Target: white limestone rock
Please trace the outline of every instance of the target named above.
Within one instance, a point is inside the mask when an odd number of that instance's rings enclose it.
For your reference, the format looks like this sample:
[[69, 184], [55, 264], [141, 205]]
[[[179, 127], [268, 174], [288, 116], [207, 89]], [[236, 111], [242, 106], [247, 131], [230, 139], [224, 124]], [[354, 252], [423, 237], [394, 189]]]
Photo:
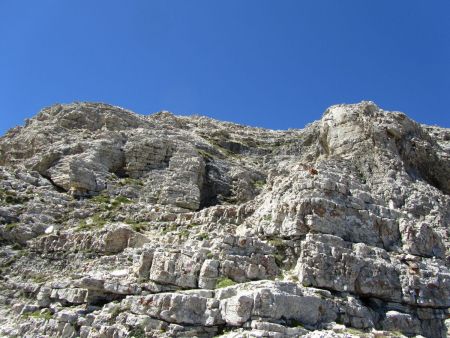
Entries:
[[139, 115], [122, 108], [98, 103], [78, 103], [48, 107], [19, 127], [10, 130], [0, 140], [0, 336], [41, 337], [213, 337], [224, 333], [228, 337], [317, 337], [388, 336], [401, 333], [408, 336], [445, 337], [448, 330], [445, 323], [450, 305], [450, 130], [418, 124], [402, 113], [384, 111], [372, 102], [331, 106], [319, 120], [301, 129], [278, 131], [242, 126], [198, 116], [180, 117], [164, 111], [153, 115]]

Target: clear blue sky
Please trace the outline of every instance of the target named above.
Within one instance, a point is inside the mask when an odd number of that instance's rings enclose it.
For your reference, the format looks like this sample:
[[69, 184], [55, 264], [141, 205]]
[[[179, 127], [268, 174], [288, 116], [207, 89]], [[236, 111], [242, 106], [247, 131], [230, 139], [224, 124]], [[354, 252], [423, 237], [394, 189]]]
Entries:
[[300, 128], [318, 118], [329, 105], [371, 99], [387, 110], [399, 110], [422, 122], [450, 127], [450, 0], [304, 0], [189, 0], [0, 0], [0, 133], [22, 122], [44, 106], [75, 101], [100, 101], [122, 106], [144, 114], [166, 109], [178, 114], [197, 113], [224, 120], [277, 129]]

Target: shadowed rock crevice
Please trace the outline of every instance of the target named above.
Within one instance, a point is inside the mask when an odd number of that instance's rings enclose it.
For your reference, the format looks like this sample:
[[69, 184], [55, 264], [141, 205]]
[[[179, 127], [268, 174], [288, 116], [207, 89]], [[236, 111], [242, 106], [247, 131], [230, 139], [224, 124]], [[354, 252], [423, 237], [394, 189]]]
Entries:
[[50, 176], [45, 174], [40, 174], [47, 180], [48, 180], [55, 189], [57, 191], [60, 193], [65, 193], [68, 191], [65, 188], [55, 183]]
[[439, 190], [448, 195], [450, 194], [450, 160], [446, 160], [437, 156], [434, 149], [438, 147], [435, 143], [434, 146], [427, 142], [410, 141], [408, 142], [403, 142], [399, 147], [399, 152], [405, 164], [405, 168], [407, 172], [413, 180], [422, 179]]
[[205, 173], [204, 180], [202, 185], [201, 196], [200, 209], [201, 209], [224, 203], [231, 195], [231, 180], [227, 173], [229, 169], [224, 163], [207, 160], [205, 167]]

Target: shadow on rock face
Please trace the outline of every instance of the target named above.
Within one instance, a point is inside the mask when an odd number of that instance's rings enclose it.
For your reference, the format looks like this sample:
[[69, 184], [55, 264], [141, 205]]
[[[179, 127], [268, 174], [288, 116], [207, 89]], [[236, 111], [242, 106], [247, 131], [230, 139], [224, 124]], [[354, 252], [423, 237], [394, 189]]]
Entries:
[[228, 169], [225, 163], [219, 162], [207, 161], [205, 169], [205, 176], [204, 181], [201, 192], [201, 196], [200, 209], [201, 209], [220, 204], [225, 200], [223, 199], [231, 196], [231, 178], [227, 175]]

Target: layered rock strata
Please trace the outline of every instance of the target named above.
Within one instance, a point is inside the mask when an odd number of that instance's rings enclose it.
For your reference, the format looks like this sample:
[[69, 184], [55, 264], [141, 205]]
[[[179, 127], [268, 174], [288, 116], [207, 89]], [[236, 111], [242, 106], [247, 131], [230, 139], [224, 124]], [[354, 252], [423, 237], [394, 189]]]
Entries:
[[118, 107], [95, 103], [76, 103], [45, 108], [23, 126], [12, 129], [0, 139], [0, 336], [13, 337], [241, 337], [333, 337], [446, 336], [450, 303], [450, 129], [421, 125], [399, 112], [386, 112], [371, 102], [330, 107], [321, 119], [301, 129], [278, 131], [248, 127], [198, 116], [182, 117], [166, 112], [143, 116]]

